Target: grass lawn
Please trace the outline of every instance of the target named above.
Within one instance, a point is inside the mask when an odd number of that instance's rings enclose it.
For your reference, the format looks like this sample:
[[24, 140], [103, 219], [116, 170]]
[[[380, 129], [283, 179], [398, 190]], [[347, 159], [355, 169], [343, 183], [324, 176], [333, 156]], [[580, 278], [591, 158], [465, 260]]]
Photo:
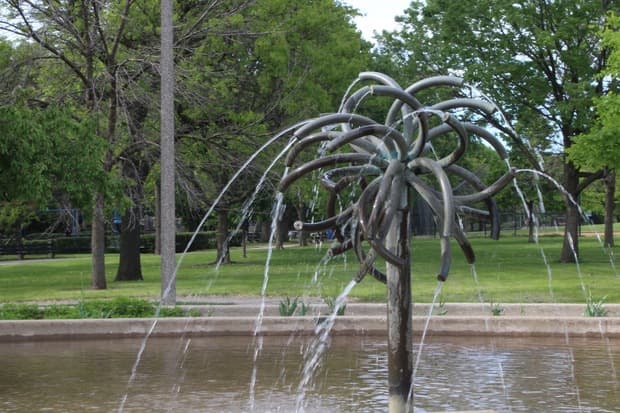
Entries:
[[[499, 242], [480, 237], [471, 239], [477, 258], [475, 266], [476, 278], [470, 265], [466, 263], [457, 245], [453, 243], [453, 263], [447, 282], [442, 286], [441, 300], [445, 302], [478, 302], [481, 296], [484, 302], [501, 303], [568, 302], [585, 302], [588, 293], [596, 300], [606, 297], [606, 303], [620, 303], [620, 276], [612, 264], [613, 259], [594, 236], [580, 238], [581, 257], [579, 265], [558, 263], [562, 241], [561, 236], [543, 236], [537, 244], [528, 243], [526, 237], [503, 236]], [[0, 266], [0, 303], [45, 300], [78, 300], [101, 299], [126, 296], [138, 298], [157, 299], [160, 293], [159, 268], [160, 257], [148, 254], [142, 256], [144, 282], [113, 282], [119, 255], [108, 254], [106, 258], [108, 289], [100, 291], [90, 290], [90, 255], [63, 256], [47, 260], [1, 261]], [[355, 273], [358, 265], [353, 256], [337, 257], [325, 264], [321, 263], [325, 255], [326, 245], [321, 250], [313, 246], [303, 248], [291, 245], [284, 249], [274, 251], [270, 264], [267, 294], [271, 296], [290, 297], [309, 295], [337, 296]], [[209, 295], [260, 295], [267, 253], [266, 248], [249, 248], [247, 258], [243, 258], [240, 249], [233, 249], [231, 255], [234, 263], [216, 270], [213, 264], [215, 251], [193, 252], [184, 257], [177, 278], [177, 298], [181, 303], [186, 296], [204, 297], [206, 302]], [[412, 244], [413, 293], [415, 302], [429, 302], [437, 285], [436, 272], [439, 266], [439, 244], [436, 239], [414, 238]], [[351, 296], [363, 301], [385, 301], [385, 285], [368, 276], [352, 290]], [[543, 253], [549, 265], [544, 264]], [[316, 272], [316, 282], [312, 281]]]

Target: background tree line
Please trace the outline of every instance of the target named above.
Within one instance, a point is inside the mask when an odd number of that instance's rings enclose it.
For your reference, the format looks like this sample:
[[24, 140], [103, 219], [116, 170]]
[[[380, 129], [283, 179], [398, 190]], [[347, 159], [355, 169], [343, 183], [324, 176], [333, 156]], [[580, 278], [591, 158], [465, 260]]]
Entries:
[[[580, 212], [570, 199], [604, 205], [607, 228], [605, 242], [613, 244], [614, 200], [617, 132], [618, 22], [612, 13], [620, 13], [620, 5], [613, 1], [558, 0], [496, 1], [463, 0], [457, 3], [444, 0], [413, 1], [399, 18], [401, 30], [377, 34], [375, 47], [362, 39], [352, 20], [356, 11], [334, 0], [194, 0], [175, 3], [174, 16], [176, 189], [178, 214], [188, 223], [197, 223], [230, 178], [251, 155], [282, 127], [336, 109], [345, 90], [361, 70], [385, 71], [404, 85], [423, 77], [439, 74], [456, 74], [491, 96], [515, 127], [515, 131], [495, 119], [482, 120], [509, 134], [512, 166], [542, 170], [564, 185], [571, 197], [564, 197], [548, 182], [523, 173], [518, 179], [530, 201], [543, 193], [547, 210], [563, 206], [566, 216], [566, 232], [577, 246]], [[116, 273], [116, 280], [141, 279], [138, 223], [147, 211], [159, 216], [159, 3], [151, 0], [0, 0], [0, 29], [6, 36], [0, 44], [0, 145], [1, 223], [3, 233], [28, 221], [37, 210], [58, 204], [82, 209], [91, 223], [92, 287], [106, 288], [104, 253], [105, 225], [115, 210], [121, 212], [121, 263]], [[230, 260], [225, 243], [231, 223], [272, 158], [283, 146], [273, 145], [251, 165], [215, 208], [219, 259]], [[492, 161], [486, 147], [474, 141], [468, 167], [490, 181], [506, 168]], [[303, 218], [310, 206], [309, 184], [288, 201], [290, 219]], [[269, 215], [271, 189], [279, 176], [273, 171], [253, 213]], [[497, 198], [501, 209], [515, 204], [514, 196]], [[561, 260], [570, 262], [574, 256], [566, 241]], [[603, 187], [585, 191], [602, 181]]]

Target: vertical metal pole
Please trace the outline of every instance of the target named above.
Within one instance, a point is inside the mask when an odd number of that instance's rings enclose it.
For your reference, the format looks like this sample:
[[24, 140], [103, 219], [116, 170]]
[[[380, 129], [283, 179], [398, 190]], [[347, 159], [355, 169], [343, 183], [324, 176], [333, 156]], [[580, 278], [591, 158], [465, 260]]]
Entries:
[[176, 288], [174, 276], [175, 265], [175, 240], [176, 236], [175, 213], [175, 165], [174, 160], [175, 156], [174, 139], [174, 72], [173, 49], [173, 0], [161, 0], [161, 107], [161, 198], [160, 214], [161, 226], [161, 302], [165, 305], [174, 305], [176, 301]]
[[402, 184], [402, 180], [396, 179], [394, 183], [401, 182], [400, 187], [391, 189], [402, 192], [401, 205], [393, 220], [392, 224], [386, 238], [386, 247], [403, 259], [405, 265], [399, 266], [388, 263], [386, 268], [388, 297], [388, 373], [389, 395], [389, 413], [405, 413], [408, 405], [407, 401], [411, 384], [413, 365], [413, 360], [411, 347], [412, 339], [412, 313], [410, 267], [409, 224], [409, 200], [407, 186]]

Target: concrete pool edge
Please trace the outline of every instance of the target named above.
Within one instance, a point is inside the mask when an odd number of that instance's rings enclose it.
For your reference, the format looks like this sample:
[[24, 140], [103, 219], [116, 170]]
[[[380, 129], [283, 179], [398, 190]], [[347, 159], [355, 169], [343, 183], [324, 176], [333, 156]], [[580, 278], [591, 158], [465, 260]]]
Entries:
[[[0, 341], [26, 341], [64, 339], [80, 339], [183, 336], [249, 336], [255, 333], [256, 316], [211, 316], [207, 317], [175, 318], [49, 320], [0, 320]], [[431, 317], [427, 332], [428, 336], [450, 336], [535, 337], [597, 337], [620, 338], [620, 317], [546, 316], [524, 316], [504, 315], [500, 316], [478, 315], [437, 315]], [[259, 333], [263, 335], [312, 335], [324, 316], [287, 317], [267, 315], [263, 319]], [[386, 315], [346, 315], [337, 317], [333, 329], [333, 335], [351, 335], [386, 336]], [[425, 317], [414, 316], [413, 321], [414, 334], [420, 335], [426, 321]]]

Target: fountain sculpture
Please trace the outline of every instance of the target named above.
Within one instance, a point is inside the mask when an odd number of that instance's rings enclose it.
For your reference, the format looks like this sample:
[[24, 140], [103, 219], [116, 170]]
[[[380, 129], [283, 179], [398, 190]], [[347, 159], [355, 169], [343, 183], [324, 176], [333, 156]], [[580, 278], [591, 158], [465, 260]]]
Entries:
[[[375, 72], [360, 73], [358, 81], [368, 83], [344, 98], [339, 112], [320, 116], [303, 123], [293, 131], [294, 142], [287, 154], [286, 171], [280, 182], [280, 190], [284, 192], [301, 178], [311, 174], [319, 174], [320, 184], [328, 193], [325, 209], [327, 218], [319, 222], [295, 222], [295, 229], [308, 232], [333, 230], [337, 241], [328, 252], [335, 255], [352, 249], [361, 264], [353, 280], [360, 283], [367, 273], [388, 286], [388, 371], [390, 412], [404, 412], [410, 409], [413, 372], [410, 243], [411, 234], [409, 221], [413, 196], [419, 196], [430, 206], [439, 224], [441, 252], [438, 279], [444, 282], [448, 275], [451, 261], [450, 238], [454, 237], [470, 263], [474, 262], [474, 253], [464, 233], [455, 220], [457, 212], [473, 212], [486, 215], [491, 219], [494, 236], [498, 235], [497, 211], [491, 197], [514, 179], [515, 171], [511, 168], [491, 185], [485, 186], [477, 176], [456, 163], [465, 155], [469, 140], [474, 136], [486, 142], [506, 161], [507, 155], [502, 144], [485, 125], [497, 109], [496, 105], [469, 89], [460, 77], [439, 76], [421, 80], [404, 89], [389, 76]], [[366, 97], [380, 97], [389, 104], [383, 124], [357, 113]], [[445, 156], [438, 158], [432, 145], [440, 139], [456, 142]], [[454, 194], [450, 176], [466, 184], [473, 190], [466, 194]], [[313, 148], [319, 155], [309, 162], [303, 154]], [[470, 205], [486, 201], [486, 210], [474, 209]], [[422, 103], [422, 99], [438, 99], [439, 103], [428, 106]], [[378, 259], [385, 261], [386, 271], [379, 270]]]

